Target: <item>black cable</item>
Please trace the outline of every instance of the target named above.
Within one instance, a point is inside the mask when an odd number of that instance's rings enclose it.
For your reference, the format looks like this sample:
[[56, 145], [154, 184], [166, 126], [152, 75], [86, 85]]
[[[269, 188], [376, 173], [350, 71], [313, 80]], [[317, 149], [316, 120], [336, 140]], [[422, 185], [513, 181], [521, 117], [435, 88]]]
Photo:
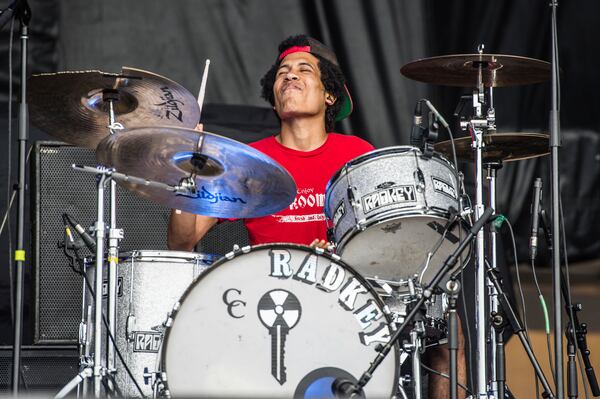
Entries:
[[[424, 364], [421, 364], [421, 367], [429, 372], [437, 375], [447, 379], [449, 380], [450, 379], [449, 375], [446, 374], [442, 372], [440, 372], [429, 367]], [[460, 383], [457, 383], [459, 387], [463, 389], [468, 395], [473, 395], [473, 393], [469, 388], [464, 385]]]
[[[126, 371], [136, 387], [141, 397], [145, 398], [144, 394], [140, 386], [127, 365], [117, 345], [114, 337], [110, 331], [108, 321], [105, 314], [102, 312], [102, 319], [108, 336], [114, 346], [115, 351]], [[95, 303], [95, 295], [94, 291], [86, 273], [80, 272], [92, 297]], [[82, 260], [79, 256], [77, 251], [75, 251], [78, 263], [81, 265], [82, 264]]]
[[455, 173], [458, 173], [458, 165], [456, 151], [455, 147], [454, 138], [450, 128], [448, 126], [446, 129], [449, 135], [451, 144], [453, 158], [453, 162], [455, 167]]

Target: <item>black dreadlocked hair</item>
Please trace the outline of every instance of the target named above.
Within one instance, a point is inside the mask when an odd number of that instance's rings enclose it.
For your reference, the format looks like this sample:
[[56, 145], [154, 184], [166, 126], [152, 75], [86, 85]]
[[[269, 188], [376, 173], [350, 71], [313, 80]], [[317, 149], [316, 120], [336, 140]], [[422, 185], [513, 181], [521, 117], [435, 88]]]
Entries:
[[[339, 112], [342, 105], [342, 97], [345, 92], [345, 78], [340, 67], [318, 55], [312, 53], [318, 60], [321, 79], [326, 91], [332, 95], [337, 99], [333, 105], [327, 107], [325, 115], [325, 127], [327, 132], [331, 132], [334, 128], [336, 117]], [[262, 88], [261, 93], [261, 97], [267, 101], [273, 106], [275, 104], [274, 99], [273, 88], [277, 71], [281, 62], [278, 58], [262, 78], [260, 82]], [[289, 48], [295, 46], [308, 46], [309, 43], [306, 35], [298, 35], [289, 37], [280, 43], [278, 49], [278, 55]]]

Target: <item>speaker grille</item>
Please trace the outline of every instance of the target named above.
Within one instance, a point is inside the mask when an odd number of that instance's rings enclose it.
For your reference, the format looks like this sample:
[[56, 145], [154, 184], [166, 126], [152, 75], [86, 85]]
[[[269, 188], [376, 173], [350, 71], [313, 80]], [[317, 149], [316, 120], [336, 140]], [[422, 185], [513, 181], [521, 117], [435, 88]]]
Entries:
[[[34, 340], [35, 344], [54, 343], [71, 343], [77, 340], [79, 323], [81, 319], [82, 278], [69, 268], [67, 259], [56, 243], [64, 239], [64, 228], [61, 215], [68, 212], [83, 226], [94, 225], [97, 213], [96, 199], [97, 195], [95, 175], [72, 169], [71, 164], [96, 165], [95, 151], [55, 142], [36, 142], [33, 172], [34, 194], [33, 218], [34, 222], [34, 257], [36, 277], [35, 298], [35, 331]], [[166, 239], [169, 209], [138, 196], [118, 186], [117, 191], [117, 227], [124, 230], [124, 238], [120, 243], [120, 252], [149, 249], [156, 250], [166, 249]], [[242, 221], [217, 225], [199, 245], [199, 251], [221, 255], [231, 250], [234, 244], [248, 245], [247, 233]], [[109, 189], [105, 193], [105, 221], [109, 216]], [[84, 257], [92, 254], [85, 248], [80, 252]]]
[[[21, 389], [21, 393], [28, 392], [39, 392], [56, 393], [79, 372], [78, 367], [79, 358], [77, 348], [67, 348], [59, 349], [53, 348], [23, 347], [21, 353], [22, 377], [24, 384]], [[0, 347], [0, 392], [7, 392], [11, 388], [12, 376], [12, 347], [7, 346], [5, 347]]]

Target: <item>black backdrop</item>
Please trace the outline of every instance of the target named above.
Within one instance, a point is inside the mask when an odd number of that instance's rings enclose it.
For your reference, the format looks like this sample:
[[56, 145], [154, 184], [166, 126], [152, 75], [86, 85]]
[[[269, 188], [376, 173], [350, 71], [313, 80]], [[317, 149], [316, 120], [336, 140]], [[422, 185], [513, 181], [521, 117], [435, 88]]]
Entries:
[[[526, 1], [512, 0], [489, 2], [459, 0], [447, 1], [373, 0], [234, 0], [124, 1], [29, 0], [32, 10], [30, 72], [47, 72], [60, 70], [95, 69], [116, 72], [124, 65], [138, 67], [170, 77], [194, 93], [198, 90], [205, 58], [212, 59], [206, 101], [213, 104], [266, 106], [259, 96], [259, 79], [274, 59], [277, 42], [290, 34], [305, 32], [322, 40], [335, 49], [346, 73], [355, 103], [355, 113], [337, 129], [362, 136], [378, 147], [408, 144], [412, 111], [417, 98], [429, 97], [448, 118], [464, 90], [426, 85], [401, 77], [400, 66], [417, 58], [446, 54], [474, 52], [479, 43], [484, 43], [486, 52], [526, 56], [550, 60], [550, 12], [547, 0]], [[594, 20], [600, 13], [600, 2], [586, 1], [560, 2], [558, 17], [561, 64], [561, 118], [564, 147], [561, 152], [561, 184], [570, 257], [581, 260], [600, 257], [600, 189], [600, 127], [596, 116], [599, 109], [597, 67], [600, 51], [598, 23]], [[548, 161], [548, 157], [509, 164], [499, 172], [499, 211], [507, 214], [516, 228], [520, 254], [526, 253], [529, 204], [533, 179], [539, 175], [549, 187]], [[550, 92], [548, 83], [527, 86], [497, 89], [495, 95], [499, 131], [547, 131]], [[0, 34], [0, 101], [6, 104], [8, 97], [8, 30], [6, 26]], [[0, 210], [4, 211], [11, 186], [7, 180], [7, 161], [0, 166]], [[3, 153], [12, 147], [13, 177], [16, 171], [16, 129], [10, 145], [0, 146], [0, 160], [8, 159]], [[3, 258], [0, 288], [4, 294], [8, 287], [7, 262]], [[6, 110], [4, 104], [0, 120], [3, 143], [8, 140]], [[8, 234], [4, 232], [0, 241], [2, 254], [8, 254]], [[43, 133], [32, 129], [31, 139], [51, 139]], [[18, 94], [18, 54], [16, 50], [14, 60]], [[227, 135], [227, 123], [218, 123], [224, 129], [218, 132]], [[545, 207], [550, 208], [549, 198], [546, 194]], [[2, 0], [2, 8], [10, 2]]]

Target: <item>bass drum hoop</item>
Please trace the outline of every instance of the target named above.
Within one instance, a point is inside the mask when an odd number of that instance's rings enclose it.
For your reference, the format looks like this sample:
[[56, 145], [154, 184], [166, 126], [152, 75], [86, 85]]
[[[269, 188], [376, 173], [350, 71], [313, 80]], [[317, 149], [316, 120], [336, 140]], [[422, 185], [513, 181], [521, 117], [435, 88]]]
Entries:
[[[166, 356], [171, 328], [177, 316], [177, 312], [180, 306], [190, 294], [196, 286], [202, 282], [208, 275], [218, 269], [218, 266], [231, 260], [239, 256], [258, 250], [267, 249], [295, 249], [309, 253], [312, 252], [320, 256], [323, 256], [347, 269], [352, 272], [354, 277], [361, 282], [371, 295], [382, 311], [383, 316], [390, 327], [390, 335], [394, 335], [393, 321], [391, 315], [383, 310], [387, 307], [370, 282], [337, 255], [319, 251], [306, 246], [294, 243], [273, 243], [244, 247], [226, 254], [192, 282], [175, 304], [172, 312], [169, 317], [169, 321], [160, 349], [160, 368], [161, 374], [165, 373], [166, 377], [162, 382], [168, 392], [168, 370], [165, 369], [166, 363]], [[395, 371], [394, 372], [394, 383], [390, 397], [393, 397], [398, 392], [397, 383], [400, 377], [400, 353], [399, 344], [395, 342], [393, 354], [389, 353], [387, 354], [394, 356]], [[374, 360], [378, 352], [373, 349]], [[365, 372], [369, 366], [365, 365]]]

